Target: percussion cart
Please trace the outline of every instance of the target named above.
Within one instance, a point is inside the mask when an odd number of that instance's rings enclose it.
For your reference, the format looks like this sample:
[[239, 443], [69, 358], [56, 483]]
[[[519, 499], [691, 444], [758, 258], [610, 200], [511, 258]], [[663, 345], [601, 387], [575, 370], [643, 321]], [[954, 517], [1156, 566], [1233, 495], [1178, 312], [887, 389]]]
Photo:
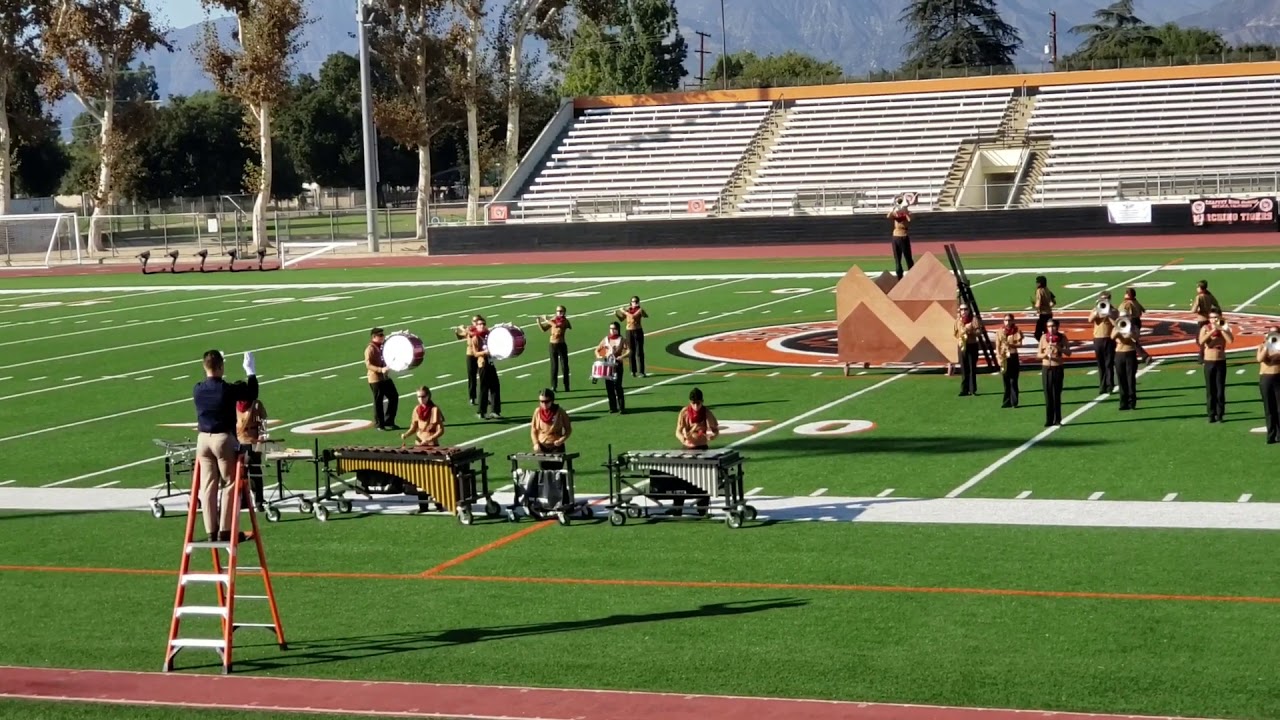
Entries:
[[[414, 514], [432, 512], [450, 512], [465, 526], [474, 523], [474, 505], [482, 503], [486, 518], [501, 518], [502, 508], [492, 497], [489, 487], [487, 459], [494, 456], [480, 448], [467, 446], [430, 448], [370, 447], [342, 447], [327, 449], [320, 454], [323, 471], [317, 470], [317, 492], [313, 500], [316, 504], [317, 519], [325, 519], [327, 512], [320, 503], [336, 500], [340, 512], [349, 512], [352, 504], [343, 497], [348, 488], [372, 500], [372, 493], [417, 496], [418, 508]], [[354, 482], [338, 480], [336, 484], [345, 489], [334, 492], [335, 480], [348, 473], [356, 473]], [[320, 475], [324, 475], [324, 488], [320, 484]]]
[[[610, 524], [616, 527], [625, 525], [628, 518], [699, 518], [723, 514], [728, 528], [735, 529], [757, 517], [757, 509], [746, 503], [743, 466], [745, 459], [737, 451], [728, 449], [704, 451], [628, 451], [615, 456], [610, 445], [610, 457], [605, 465], [609, 476], [609, 497], [607, 506]], [[664, 504], [678, 499], [695, 501], [694, 514], [685, 516], [685, 508]], [[661, 480], [665, 488], [654, 490], [653, 480]], [[638, 498], [650, 501], [644, 504], [637, 503]]]
[[[263, 452], [263, 463], [274, 463], [276, 480], [271, 488], [264, 487], [265, 516], [269, 522], [277, 522], [281, 519], [280, 507], [291, 503], [296, 500], [298, 511], [303, 514], [312, 514], [315, 510], [315, 504], [302, 492], [290, 490], [285, 484], [284, 475], [290, 472], [295, 462], [309, 463], [318, 468], [319, 463], [316, 451], [310, 450], [289, 448], [284, 450]], [[339, 504], [340, 512], [348, 512], [352, 509], [350, 503], [344, 499]], [[327, 520], [327, 510], [323, 510], [325, 514]]]
[[[194, 469], [197, 443], [190, 441], [176, 442], [153, 438], [153, 443], [165, 450], [164, 465], [164, 483], [158, 487], [157, 491], [149, 503], [153, 517], [159, 519], [164, 517], [166, 512], [162, 500], [189, 495], [190, 489], [189, 478]], [[185, 489], [174, 490], [175, 480], [184, 475], [189, 479], [178, 486]]]
[[507, 516], [510, 521], [517, 523], [522, 512], [537, 520], [546, 520], [553, 516], [562, 525], [568, 526], [572, 517], [587, 519], [594, 517], [594, 513], [588, 501], [576, 499], [575, 490], [573, 460], [580, 456], [576, 453], [516, 453], [509, 456], [515, 492], [513, 503], [508, 507]]

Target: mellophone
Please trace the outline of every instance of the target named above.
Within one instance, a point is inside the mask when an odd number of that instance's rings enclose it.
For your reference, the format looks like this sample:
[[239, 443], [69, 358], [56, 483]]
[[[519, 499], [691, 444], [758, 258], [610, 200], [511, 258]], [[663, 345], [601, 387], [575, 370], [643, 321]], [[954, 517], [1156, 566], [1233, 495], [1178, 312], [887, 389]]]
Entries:
[[[736, 529], [746, 520], [754, 520], [757, 515], [756, 509], [745, 502], [743, 464], [745, 460], [736, 450], [722, 449], [703, 451], [682, 450], [670, 451], [628, 451], [615, 456], [610, 445], [610, 458], [606, 465], [609, 475], [609, 522], [616, 527], [624, 525], [628, 517], [635, 518], [658, 516], [681, 517], [683, 513], [662, 504], [663, 500], [690, 499], [696, 501], [698, 513], [694, 517], [705, 517], [714, 511], [725, 514], [727, 527]], [[639, 498], [653, 501], [657, 505], [637, 504]], [[661, 485], [662, 489], [654, 491], [653, 484]], [[646, 489], [640, 487], [646, 480], [649, 484]], [[722, 501], [717, 505], [710, 504], [715, 500]]]
[[472, 506], [483, 502], [487, 517], [499, 517], [502, 509], [492, 498], [489, 488], [487, 459], [493, 455], [475, 447], [337, 447], [323, 451], [321, 461], [325, 466], [326, 485], [323, 491], [318, 485], [315, 502], [336, 498], [341, 502], [344, 498], [341, 490], [335, 495], [329, 480], [350, 473], [356, 474], [356, 490], [368, 497], [373, 493], [417, 495], [420, 512], [434, 510], [452, 512], [463, 525], [470, 525], [474, 518]]

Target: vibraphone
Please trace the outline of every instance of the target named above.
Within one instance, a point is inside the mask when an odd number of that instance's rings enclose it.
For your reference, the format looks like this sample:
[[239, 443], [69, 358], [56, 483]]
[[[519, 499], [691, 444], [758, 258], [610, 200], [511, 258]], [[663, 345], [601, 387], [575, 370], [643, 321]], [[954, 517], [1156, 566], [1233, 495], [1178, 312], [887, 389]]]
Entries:
[[[165, 482], [157, 490], [150, 502], [151, 513], [157, 519], [165, 517], [165, 509], [162, 500], [189, 494], [190, 476], [194, 469], [196, 448], [196, 442], [173, 442], [154, 438], [152, 443], [165, 449], [164, 466]], [[179, 482], [179, 487], [188, 489], [174, 490], [175, 481]]]
[[368, 495], [372, 493], [417, 495], [421, 512], [431, 511], [430, 502], [438, 510], [452, 512], [463, 525], [470, 525], [474, 519], [472, 505], [483, 501], [487, 517], [501, 516], [501, 507], [493, 500], [489, 489], [487, 459], [493, 455], [475, 447], [400, 448], [388, 447], [339, 447], [324, 451], [326, 487], [322, 490], [317, 486], [316, 503], [331, 499], [333, 494], [328, 482], [330, 478], [355, 472], [358, 491]]
[[[729, 528], [739, 528], [744, 520], [755, 520], [757, 509], [745, 503], [743, 463], [745, 459], [735, 450], [727, 449], [704, 451], [630, 451], [613, 458], [610, 447], [610, 460], [606, 465], [610, 477], [609, 520], [613, 526], [623, 526], [628, 517], [637, 518], [654, 516], [683, 517], [682, 508], [665, 506], [662, 502], [680, 499], [696, 501], [700, 508], [695, 517], [702, 517], [714, 511], [724, 513]], [[653, 480], [674, 480], [677, 487], [653, 490]], [[636, 504], [638, 497], [653, 501], [657, 506]], [[638, 481], [649, 481], [644, 489]], [[722, 501], [717, 505], [711, 505], [714, 500]]]
[[514, 500], [507, 513], [509, 521], [517, 521], [521, 510], [539, 521], [553, 515], [561, 525], [569, 525], [571, 517], [591, 518], [594, 514], [587, 501], [575, 499], [573, 460], [580, 454], [515, 453], [508, 456], [511, 463], [512, 478], [515, 488]]

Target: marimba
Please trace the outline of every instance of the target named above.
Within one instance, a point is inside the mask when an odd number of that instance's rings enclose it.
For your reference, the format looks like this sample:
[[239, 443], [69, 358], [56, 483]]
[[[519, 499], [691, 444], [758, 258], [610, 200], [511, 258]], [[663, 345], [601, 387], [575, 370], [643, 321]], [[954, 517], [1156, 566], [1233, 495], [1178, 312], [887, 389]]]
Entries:
[[570, 525], [570, 517], [577, 516], [586, 519], [593, 517], [594, 513], [588, 502], [575, 498], [573, 460], [580, 456], [575, 453], [517, 453], [507, 456], [511, 463], [512, 478], [515, 488], [514, 500], [507, 513], [509, 521], [517, 521], [521, 510], [537, 520], [548, 519], [552, 514], [561, 525]]
[[[428, 503], [434, 503], [437, 509], [454, 513], [462, 524], [469, 525], [474, 519], [471, 505], [484, 501], [486, 516], [498, 517], [502, 509], [492, 498], [489, 490], [487, 458], [493, 455], [475, 447], [423, 447], [405, 448], [383, 447], [338, 447], [325, 451], [326, 465], [332, 463], [337, 475], [355, 473], [358, 486], [367, 495], [371, 493], [418, 495], [420, 511], [429, 511]], [[317, 492], [317, 500], [321, 499], [321, 492]]]
[[[662, 505], [663, 500], [690, 499], [698, 501], [699, 517], [715, 511], [724, 513], [728, 527], [737, 529], [744, 520], [753, 520], [757, 514], [756, 509], [745, 503], [743, 464], [745, 460], [736, 450], [726, 449], [703, 451], [680, 450], [670, 451], [631, 451], [622, 453], [614, 459], [610, 448], [611, 459], [606, 465], [610, 477], [609, 518], [612, 525], [623, 526], [628, 518], [649, 517], [654, 514], [672, 517], [683, 516], [681, 509]], [[659, 509], [635, 503], [638, 498], [654, 501]], [[666, 481], [658, 484], [674, 486], [657, 490], [652, 487], [655, 480]], [[638, 486], [637, 479], [651, 483], [644, 489]], [[715, 500], [722, 501], [717, 505], [710, 504]]]

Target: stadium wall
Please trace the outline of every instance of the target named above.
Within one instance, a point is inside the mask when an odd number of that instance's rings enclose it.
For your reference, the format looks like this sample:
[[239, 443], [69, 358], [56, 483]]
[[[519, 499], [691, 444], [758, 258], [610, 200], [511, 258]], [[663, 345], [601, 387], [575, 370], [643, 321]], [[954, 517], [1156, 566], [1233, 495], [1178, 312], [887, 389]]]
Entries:
[[[888, 242], [890, 228], [886, 219], [877, 213], [838, 216], [772, 217], [748, 217], [610, 222], [490, 224], [483, 226], [444, 226], [432, 228], [430, 244], [433, 255], [642, 248], [723, 247], [728, 252], [742, 245], [859, 244]], [[1193, 225], [1188, 204], [1153, 206], [1150, 224], [1111, 224], [1106, 206], [953, 212], [917, 213], [912, 228], [912, 239], [962, 243], [975, 240], [1027, 239], [1205, 233], [1207, 246], [1215, 243], [1214, 237], [1235, 232], [1254, 232], [1269, 229], [1247, 224], [1203, 228]]]

